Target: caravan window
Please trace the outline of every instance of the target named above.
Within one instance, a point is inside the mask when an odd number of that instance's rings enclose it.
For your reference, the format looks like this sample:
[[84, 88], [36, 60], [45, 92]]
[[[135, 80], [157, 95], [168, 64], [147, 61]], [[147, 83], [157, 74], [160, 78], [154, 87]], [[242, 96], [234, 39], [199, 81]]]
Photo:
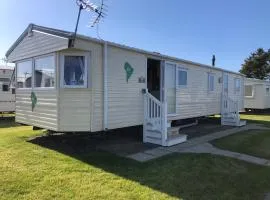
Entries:
[[3, 84], [2, 87], [2, 91], [4, 92], [8, 92], [9, 90], [9, 86], [5, 84]]
[[268, 86], [266, 89], [266, 95], [269, 96], [270, 94], [270, 88]]
[[87, 72], [86, 65], [86, 56], [80, 55], [63, 55], [62, 62], [63, 62], [62, 71], [62, 87], [73, 88], [83, 88], [87, 87], [87, 75], [86, 70]]
[[235, 88], [235, 90], [236, 92], [240, 92], [240, 79], [238, 78], [236, 78], [234, 82]]
[[17, 87], [20, 88], [31, 88], [32, 86], [32, 61], [30, 60], [26, 61], [25, 61], [17, 63]]
[[35, 87], [54, 87], [55, 85], [55, 59], [53, 55], [52, 56], [48, 56], [40, 58], [35, 59], [34, 76], [35, 83], [34, 84]]
[[177, 74], [178, 75], [177, 78], [178, 76], [177, 81], [177, 85], [180, 86], [187, 86], [187, 71], [183, 69], [179, 68]]
[[214, 91], [214, 74], [209, 73], [208, 76], [208, 91]]
[[228, 75], [226, 75], [228, 74], [224, 75], [224, 92], [227, 93], [228, 93]]
[[246, 85], [245, 88], [245, 96], [248, 97], [253, 97], [253, 86], [251, 85]]

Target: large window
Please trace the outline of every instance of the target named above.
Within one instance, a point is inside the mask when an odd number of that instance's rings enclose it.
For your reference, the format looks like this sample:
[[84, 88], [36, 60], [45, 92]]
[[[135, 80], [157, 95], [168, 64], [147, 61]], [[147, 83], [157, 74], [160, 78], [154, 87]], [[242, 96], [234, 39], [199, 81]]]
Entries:
[[185, 70], [180, 68], [180, 69], [177, 70], [178, 75], [177, 78], [178, 76], [177, 81], [177, 85], [180, 86], [187, 86], [187, 71]]
[[63, 69], [62, 86], [64, 87], [75, 88], [80, 87], [84, 88], [87, 87], [86, 59], [86, 57], [82, 55], [63, 55], [63, 60], [62, 58], [63, 65]]
[[209, 73], [208, 76], [208, 91], [214, 91], [214, 74]]
[[253, 86], [251, 85], [246, 85], [245, 88], [245, 96], [248, 97], [253, 97]]
[[48, 57], [44, 57], [35, 59], [35, 72], [34, 76], [35, 78], [35, 82], [34, 86], [37, 87], [54, 87], [55, 85], [55, 61], [54, 56], [46, 56]]
[[32, 61], [30, 60], [26, 61], [17, 63], [17, 87], [20, 88], [31, 88], [32, 86]]
[[240, 92], [241, 83], [239, 78], [236, 78], [234, 82], [235, 88], [235, 92]]

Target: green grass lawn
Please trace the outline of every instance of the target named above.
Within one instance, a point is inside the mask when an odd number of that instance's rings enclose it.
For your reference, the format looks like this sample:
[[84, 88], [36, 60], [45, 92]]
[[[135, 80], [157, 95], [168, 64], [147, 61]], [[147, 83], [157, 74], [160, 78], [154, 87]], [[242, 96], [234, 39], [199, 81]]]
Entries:
[[[199, 155], [191, 154], [179, 155], [181, 154], [175, 154], [145, 163], [140, 163], [113, 155], [108, 153], [91, 150], [92, 151], [68, 148], [69, 141], [65, 140], [57, 147], [49, 144], [45, 147], [28, 141], [29, 139], [41, 135], [43, 131], [32, 131], [31, 127], [25, 126], [14, 126], [13, 122], [5, 121], [0, 121], [0, 199], [97, 199], [208, 199], [263, 199], [265, 193], [270, 191], [270, 168], [250, 164], [229, 158], [214, 156], [203, 154]], [[61, 149], [62, 144], [66, 147]]]
[[269, 115], [265, 114], [241, 114], [241, 119], [246, 120], [250, 121], [248, 122], [261, 123], [266, 125], [270, 125], [270, 115], [268, 114]]
[[270, 131], [254, 130], [250, 130], [248, 131], [242, 132], [213, 141], [212, 144], [213, 144], [219, 148], [237, 152], [243, 153], [260, 157], [268, 159], [270, 159]]

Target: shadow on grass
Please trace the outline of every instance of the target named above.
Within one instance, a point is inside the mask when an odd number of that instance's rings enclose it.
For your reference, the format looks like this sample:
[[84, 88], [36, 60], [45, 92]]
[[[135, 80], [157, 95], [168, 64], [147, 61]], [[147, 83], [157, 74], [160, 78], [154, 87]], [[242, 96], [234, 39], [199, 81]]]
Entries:
[[[256, 198], [258, 194], [254, 190], [253, 193], [247, 193], [243, 191], [251, 191], [251, 188], [254, 188], [254, 181], [259, 181], [256, 176], [251, 173], [247, 173], [243, 172], [243, 166], [248, 167], [250, 171], [260, 168], [257, 166], [250, 166], [245, 163], [239, 164], [233, 162], [228, 158], [221, 158], [208, 155], [181, 155], [181, 160], [178, 155], [174, 154], [145, 163], [141, 163], [112, 154], [114, 150], [107, 149], [110, 153], [101, 150], [106, 145], [110, 146], [113, 142], [118, 140], [119, 144], [128, 148], [134, 141], [142, 141], [142, 131], [141, 127], [132, 131], [128, 129], [112, 131], [106, 134], [92, 135], [83, 133], [79, 134], [50, 135], [33, 138], [29, 142], [61, 153], [74, 158], [90, 165], [104, 170], [105, 171], [136, 182], [153, 189], [177, 198], [192, 199], [217, 199], [224, 195], [225, 189], [227, 197], [222, 199], [231, 199], [236, 196], [243, 199], [252, 197]], [[218, 118], [208, 119], [210, 122], [218, 124], [220, 122]], [[244, 185], [237, 180], [243, 180], [247, 178]], [[205, 194], [206, 190], [215, 192]], [[125, 148], [119, 150], [126, 151]], [[240, 172], [235, 172], [235, 170], [240, 170]], [[262, 190], [259, 186], [257, 190]], [[228, 179], [229, 175], [232, 178]], [[244, 198], [243, 194], [247, 195]], [[258, 123], [258, 121], [253, 122]]]
[[0, 128], [8, 128], [17, 126], [19, 125], [15, 123], [15, 117], [13, 116], [6, 117], [4, 116], [5, 117], [0, 117]]
[[111, 152], [109, 153], [99, 149], [100, 147], [110, 143], [107, 141], [114, 140], [118, 137], [123, 137], [121, 143], [125, 139], [128, 145], [130, 140], [139, 139], [132, 134], [124, 136], [120, 132], [119, 135], [97, 135], [91, 136], [88, 134], [83, 134], [75, 135], [77, 134], [43, 136], [32, 139], [29, 142], [61, 153], [69, 156], [88, 164], [106, 171], [117, 175], [126, 179], [134, 181], [146, 186], [178, 198], [183, 198], [181, 191], [176, 187], [180, 187], [180, 184], [172, 184], [171, 179], [177, 174], [182, 171], [177, 172], [173, 171], [168, 164], [169, 164], [166, 160], [170, 159], [170, 156], [163, 159], [159, 159], [146, 163], [141, 163], [119, 156], [117, 156]]

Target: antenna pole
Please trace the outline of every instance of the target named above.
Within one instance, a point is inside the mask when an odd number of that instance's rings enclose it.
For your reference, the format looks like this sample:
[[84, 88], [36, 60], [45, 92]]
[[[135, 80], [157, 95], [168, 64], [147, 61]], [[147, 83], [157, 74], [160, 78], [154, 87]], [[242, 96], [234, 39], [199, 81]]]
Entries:
[[75, 40], [77, 33], [78, 26], [80, 18], [81, 12], [81, 11], [83, 8], [83, 7], [81, 4], [79, 7], [79, 10], [77, 18], [76, 25], [74, 33], [74, 36], [72, 37], [74, 37], [72, 42], [72, 46], [74, 46]]

